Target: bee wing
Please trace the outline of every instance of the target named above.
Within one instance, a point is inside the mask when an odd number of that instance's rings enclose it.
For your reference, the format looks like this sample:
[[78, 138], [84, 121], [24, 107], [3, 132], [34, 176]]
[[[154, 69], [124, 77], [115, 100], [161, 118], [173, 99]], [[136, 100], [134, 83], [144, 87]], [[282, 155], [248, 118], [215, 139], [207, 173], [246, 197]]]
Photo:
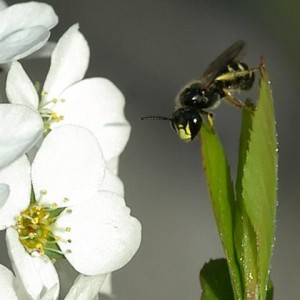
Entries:
[[226, 66], [231, 63], [234, 59], [238, 57], [241, 52], [245, 47], [245, 42], [241, 40], [239, 40], [233, 44], [220, 55], [212, 62], [209, 65], [202, 75], [200, 81], [204, 87], [207, 87], [211, 85], [215, 79], [215, 78], [226, 71]]

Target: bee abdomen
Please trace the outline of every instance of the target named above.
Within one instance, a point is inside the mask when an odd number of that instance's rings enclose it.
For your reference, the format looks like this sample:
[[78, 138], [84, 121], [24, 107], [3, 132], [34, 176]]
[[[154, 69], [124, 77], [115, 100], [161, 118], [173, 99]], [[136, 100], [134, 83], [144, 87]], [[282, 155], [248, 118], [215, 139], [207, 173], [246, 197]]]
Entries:
[[[255, 75], [253, 71], [248, 67], [248, 65], [242, 62], [241, 62], [234, 61], [227, 65], [227, 74], [232, 74], [233, 79], [226, 80], [220, 80], [218, 83], [223, 85], [224, 88], [233, 89], [249, 90], [253, 85], [255, 79]], [[226, 72], [224, 75], [225, 79], [226, 77]]]

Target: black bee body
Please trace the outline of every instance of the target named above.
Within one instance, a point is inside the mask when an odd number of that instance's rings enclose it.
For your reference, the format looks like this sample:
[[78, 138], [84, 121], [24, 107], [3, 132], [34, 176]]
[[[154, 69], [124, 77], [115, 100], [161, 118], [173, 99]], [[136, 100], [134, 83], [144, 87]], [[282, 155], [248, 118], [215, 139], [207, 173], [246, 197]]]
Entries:
[[222, 99], [237, 107], [253, 110], [253, 108], [248, 107], [242, 102], [233, 96], [233, 92], [239, 90], [249, 90], [253, 85], [255, 78], [254, 69], [250, 69], [246, 63], [238, 61], [238, 57], [245, 46], [244, 41], [238, 41], [227, 49], [210, 64], [199, 80], [196, 80], [189, 83], [180, 91], [175, 101], [175, 110], [170, 118], [164, 117], [145, 117], [142, 119], [149, 119], [170, 120], [173, 128], [182, 140], [188, 142], [194, 139], [200, 130], [203, 116], [207, 117], [212, 127], [211, 110], [215, 109], [220, 103]]

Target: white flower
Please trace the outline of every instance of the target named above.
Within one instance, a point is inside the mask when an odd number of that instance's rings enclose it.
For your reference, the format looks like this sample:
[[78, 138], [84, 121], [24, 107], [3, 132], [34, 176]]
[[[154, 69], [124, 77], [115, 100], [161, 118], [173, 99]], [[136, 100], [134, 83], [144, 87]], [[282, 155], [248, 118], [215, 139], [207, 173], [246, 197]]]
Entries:
[[58, 22], [58, 18], [50, 5], [44, 3], [32, 2], [21, 3], [10, 6], [0, 11], [0, 64], [5, 64], [25, 57], [42, 48], [46, 43], [50, 36], [50, 29], [54, 27]]
[[0, 207], [2, 206], [2, 202], [3, 204], [7, 199], [9, 195], [10, 192], [9, 187], [7, 184], [1, 184], [0, 182]]
[[83, 275], [79, 275], [76, 279], [73, 285], [65, 298], [65, 300], [78, 300], [76, 299], [85, 300], [89, 300], [98, 299], [98, 294], [103, 284], [106, 277], [105, 275], [87, 276]]
[[21, 65], [17, 62], [13, 63], [8, 74], [6, 89], [7, 95], [10, 102], [25, 105], [39, 112], [44, 121], [46, 131], [65, 124], [71, 124], [83, 126], [93, 132], [97, 138], [103, 152], [105, 160], [108, 161], [119, 156], [123, 150], [128, 140], [130, 132], [130, 127], [124, 115], [124, 109], [125, 101], [124, 97], [117, 87], [107, 79], [103, 78], [92, 78], [82, 80], [88, 67], [89, 59], [89, 48], [85, 39], [82, 34], [78, 31], [78, 24], [71, 27], [59, 40], [51, 58], [51, 65], [44, 85], [41, 100], [33, 85]]
[[[16, 4], [5, 9], [6, 3], [1, 0], [0, 5], [0, 64], [4, 64], [24, 57], [40, 49], [47, 41], [50, 35], [50, 29], [57, 24], [58, 19], [51, 6], [44, 3], [33, 2]], [[0, 117], [1, 121], [0, 132], [0, 169], [6, 166], [21, 156], [32, 148], [42, 136], [44, 128], [43, 123], [37, 111], [22, 105], [0, 104]], [[50, 46], [40, 54], [47, 54], [51, 51], [52, 43]]]
[[[8, 227], [6, 237], [8, 248], [8, 253], [12, 263], [14, 274], [7, 268], [0, 264], [0, 281], [1, 299], [10, 300], [54, 300], [58, 299], [60, 285], [57, 273], [51, 261], [46, 257], [41, 258], [33, 256], [27, 253], [21, 243], [18, 242], [19, 237], [16, 231]], [[97, 296], [103, 284], [106, 277], [106, 274], [87, 276], [79, 274], [76, 279], [70, 290], [64, 300], [85, 300], [98, 299]]]
[[1, 122], [0, 131], [0, 169], [10, 164], [25, 153], [41, 138], [44, 130], [43, 123], [38, 113], [23, 105], [6, 104], [0, 103], [0, 118]]
[[[41, 259], [45, 256], [53, 257], [56, 252], [62, 252], [70, 263], [77, 271], [86, 275], [95, 275], [109, 273], [124, 266], [133, 256], [139, 247], [141, 239], [141, 226], [138, 220], [130, 216], [130, 211], [121, 195], [117, 195], [123, 192], [119, 180], [109, 171], [105, 169], [105, 162], [102, 156], [101, 149], [94, 135], [86, 129], [78, 126], [68, 125], [52, 130], [44, 140], [31, 166], [26, 155], [0, 171], [0, 182], [9, 186], [10, 192], [8, 198], [2, 202], [0, 210], [0, 229], [10, 228], [6, 235], [14, 235], [18, 232], [20, 240], [12, 239], [9, 248], [19, 247], [20, 242], [30, 254]], [[6, 198], [5, 191], [2, 200]]]
[[59, 291], [59, 281], [57, 273], [52, 263], [49, 258], [45, 257], [31, 256], [27, 253], [22, 245], [19, 241], [19, 237], [16, 231], [11, 228], [7, 228], [6, 238], [8, 249], [8, 253], [10, 257], [15, 275], [15, 277], [10, 270], [0, 265], [0, 281], [1, 297], [6, 300], [13, 300], [18, 299], [22, 300], [37, 299], [57, 299]]
[[0, 1], [0, 11], [5, 9], [6, 7], [7, 9], [7, 5], [5, 1], [1, 0]]
[[[58, 278], [52, 263], [48, 260], [42, 260], [38, 258], [28, 258], [29, 254], [25, 252], [24, 248], [19, 243], [19, 247], [15, 247], [13, 255], [17, 257], [20, 264], [19, 266], [12, 265], [16, 276], [7, 268], [0, 264], [0, 281], [1, 299], [10, 300], [54, 300], [58, 299], [59, 291], [59, 283]], [[106, 276], [101, 274], [102, 275], [91, 276], [79, 275], [72, 286], [70, 290], [64, 299], [67, 300], [85, 300], [98, 299], [97, 296]], [[15, 232], [8, 237], [8, 243], [17, 238]], [[11, 250], [9, 255], [12, 257]]]

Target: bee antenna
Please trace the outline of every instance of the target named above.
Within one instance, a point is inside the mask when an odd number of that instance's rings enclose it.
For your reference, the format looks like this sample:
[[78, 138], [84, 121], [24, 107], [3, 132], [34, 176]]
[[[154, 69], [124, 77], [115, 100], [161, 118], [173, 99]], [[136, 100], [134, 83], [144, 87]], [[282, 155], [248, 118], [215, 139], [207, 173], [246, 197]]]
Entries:
[[171, 118], [167, 117], [159, 116], [145, 116], [147, 117], [142, 117], [141, 120], [169, 120], [170, 122]]

